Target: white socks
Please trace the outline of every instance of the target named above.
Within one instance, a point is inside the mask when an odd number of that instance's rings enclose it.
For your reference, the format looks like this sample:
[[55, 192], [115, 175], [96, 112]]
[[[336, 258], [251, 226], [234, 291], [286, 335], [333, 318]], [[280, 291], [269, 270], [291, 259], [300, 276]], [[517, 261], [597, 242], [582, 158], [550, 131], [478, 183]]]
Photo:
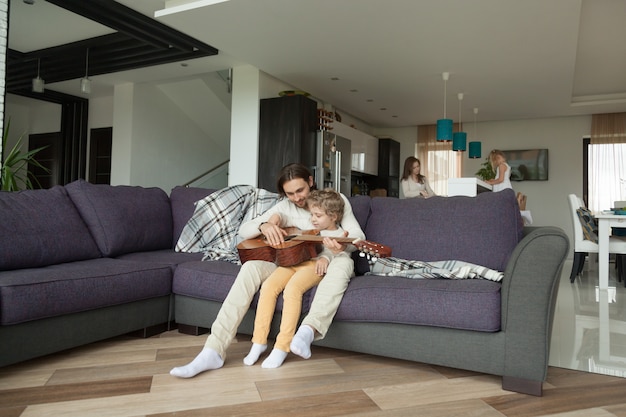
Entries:
[[288, 353], [275, 348], [271, 352], [269, 356], [262, 362], [262, 368], [271, 369], [277, 368], [281, 366], [287, 356]]
[[254, 364], [259, 358], [262, 353], [267, 349], [267, 344], [261, 344], [253, 343], [253, 344], [249, 353], [243, 360], [244, 364], [250, 366]]
[[[286, 358], [288, 353], [275, 348], [271, 352], [269, 356], [262, 362], [262, 368], [271, 369], [280, 367]], [[260, 344], [254, 343], [253, 344], [249, 353], [243, 360], [244, 364], [250, 366], [254, 364], [259, 358], [262, 353], [266, 351], [268, 345], [264, 344]]]
[[[184, 378], [191, 378], [202, 372], [217, 369], [223, 367], [224, 361], [221, 357], [215, 350], [208, 348], [203, 348], [201, 351], [189, 364], [171, 369], [170, 374], [177, 377]], [[291, 352], [305, 359], [309, 359], [311, 356], [310, 346], [314, 338], [314, 331], [309, 325], [302, 325], [295, 334], [290, 345]], [[270, 369], [280, 367], [289, 353], [277, 349], [273, 349], [269, 356], [262, 362], [262, 368]], [[267, 349], [267, 345], [254, 343], [249, 353], [243, 360], [244, 364], [249, 365], [253, 365], [259, 358], [262, 353]]]
[[291, 341], [290, 348], [291, 352], [305, 359], [309, 359], [311, 357], [311, 353], [310, 346], [314, 338], [314, 330], [310, 326], [306, 325], [301, 325]]
[[220, 355], [215, 350], [208, 348], [203, 348], [193, 361], [186, 365], [174, 368], [170, 371], [170, 375], [182, 378], [191, 378], [204, 371], [217, 369], [223, 366], [224, 362]]

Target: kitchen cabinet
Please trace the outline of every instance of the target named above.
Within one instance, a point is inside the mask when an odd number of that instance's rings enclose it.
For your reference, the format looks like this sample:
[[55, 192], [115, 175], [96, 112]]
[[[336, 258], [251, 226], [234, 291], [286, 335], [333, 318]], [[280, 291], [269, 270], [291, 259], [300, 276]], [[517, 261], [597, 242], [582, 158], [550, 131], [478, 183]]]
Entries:
[[378, 138], [378, 153], [379, 157], [378, 162], [378, 188], [386, 188], [388, 197], [399, 197], [400, 158], [400, 143], [390, 138]]
[[281, 168], [290, 163], [299, 162], [310, 168], [315, 166], [316, 156], [317, 106], [317, 102], [302, 95], [296, 95], [262, 99], [260, 103], [259, 138], [258, 177], [258, 187], [277, 193], [276, 182], [277, 175]]
[[346, 125], [340, 122], [335, 121], [332, 125], [332, 133], [351, 140], [351, 154], [352, 160], [351, 167], [352, 171], [372, 175], [378, 175], [378, 153], [379, 151], [377, 138], [366, 133]]

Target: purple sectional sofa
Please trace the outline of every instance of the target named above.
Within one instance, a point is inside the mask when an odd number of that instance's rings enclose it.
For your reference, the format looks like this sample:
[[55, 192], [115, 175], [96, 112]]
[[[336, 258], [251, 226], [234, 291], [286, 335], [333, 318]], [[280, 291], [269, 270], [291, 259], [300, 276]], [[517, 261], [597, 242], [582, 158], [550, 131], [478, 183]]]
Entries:
[[[177, 187], [169, 195], [157, 188], [93, 185], [81, 180], [62, 187], [0, 194], [0, 362], [2, 366], [134, 331], [145, 336], [177, 326], [184, 333], [198, 334], [208, 331], [238, 271], [240, 266], [222, 261], [202, 261], [202, 253], [179, 253], [172, 250], [185, 224], [194, 212], [194, 202], [210, 194], [211, 190]], [[391, 246], [395, 257], [428, 261], [456, 259], [504, 271], [502, 283], [479, 279], [452, 280], [385, 277], [364, 274], [370, 269], [366, 259], [355, 255], [356, 271], [326, 338], [314, 343], [337, 348], [501, 375], [504, 389], [540, 395], [547, 370], [550, 332], [560, 272], [570, 247], [564, 231], [553, 227], [523, 228], [514, 193], [505, 191], [470, 197], [442, 197], [402, 200], [387, 198], [351, 197], [352, 208], [369, 240]], [[240, 326], [239, 332], [252, 334], [255, 303]], [[308, 310], [316, 289], [310, 290], [303, 299], [303, 313]]]

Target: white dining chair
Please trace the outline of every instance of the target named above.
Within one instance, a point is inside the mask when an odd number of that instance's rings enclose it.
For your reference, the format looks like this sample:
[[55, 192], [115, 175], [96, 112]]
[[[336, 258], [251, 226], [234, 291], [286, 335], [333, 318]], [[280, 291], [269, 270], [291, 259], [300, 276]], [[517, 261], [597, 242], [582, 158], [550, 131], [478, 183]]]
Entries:
[[[585, 239], [582, 226], [576, 211], [578, 208], [585, 207], [583, 200], [575, 194], [569, 194], [568, 198], [573, 226], [574, 234], [574, 257], [570, 277], [570, 281], [573, 283], [575, 279], [583, 270], [585, 259], [588, 253], [598, 253], [598, 243]], [[620, 280], [623, 274], [624, 256], [626, 253], [626, 238], [609, 237], [609, 253], [617, 254], [616, 259], [616, 265], [618, 268], [618, 276]]]

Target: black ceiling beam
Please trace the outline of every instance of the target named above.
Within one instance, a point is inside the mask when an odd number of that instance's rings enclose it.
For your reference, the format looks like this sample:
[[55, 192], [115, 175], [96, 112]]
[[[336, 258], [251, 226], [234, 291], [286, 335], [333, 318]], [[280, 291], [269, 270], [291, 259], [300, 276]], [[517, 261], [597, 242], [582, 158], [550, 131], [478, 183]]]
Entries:
[[[37, 62], [40, 61], [40, 75], [47, 84], [84, 77], [86, 73], [90, 76], [105, 74], [198, 58], [217, 54], [218, 50], [166, 26], [111, 0], [46, 0], [54, 4], [110, 27], [118, 32], [48, 48], [32, 51], [26, 53], [7, 49], [6, 82], [6, 92], [25, 96], [31, 90], [31, 81], [37, 74]], [[86, 72], [86, 51], [89, 50], [89, 68]], [[172, 47], [173, 44], [179, 45], [184, 44], [182, 48]], [[135, 30], [125, 30], [131, 25]]]
[[46, 0], [48, 2], [123, 33], [157, 47], [168, 48], [176, 48], [189, 51], [200, 50], [210, 54], [218, 54], [217, 49], [142, 14], [113, 0]]

